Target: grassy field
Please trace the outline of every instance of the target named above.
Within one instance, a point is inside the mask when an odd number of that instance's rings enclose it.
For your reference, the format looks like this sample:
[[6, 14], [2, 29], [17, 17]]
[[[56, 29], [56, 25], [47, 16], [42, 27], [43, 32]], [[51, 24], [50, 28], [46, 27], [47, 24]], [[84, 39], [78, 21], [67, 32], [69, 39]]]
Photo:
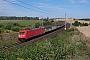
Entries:
[[81, 35], [83, 36], [83, 34], [82, 34], [76, 29], [70, 29], [65, 31], [61, 34], [55, 35], [52, 36], [52, 37], [45, 39], [41, 41], [31, 43], [21, 48], [15, 49], [14, 49], [11, 51], [6, 51], [0, 50], [0, 58], [3, 60], [89, 60], [90, 54], [90, 45], [88, 48], [87, 44], [89, 44], [89, 43], [86, 38], [84, 40], [83, 37], [81, 38], [80, 39]]
[[41, 23], [41, 21], [39, 20], [0, 20], [0, 24], [5, 25], [7, 25], [9, 23], [17, 23], [22, 26], [35, 25], [35, 23]]

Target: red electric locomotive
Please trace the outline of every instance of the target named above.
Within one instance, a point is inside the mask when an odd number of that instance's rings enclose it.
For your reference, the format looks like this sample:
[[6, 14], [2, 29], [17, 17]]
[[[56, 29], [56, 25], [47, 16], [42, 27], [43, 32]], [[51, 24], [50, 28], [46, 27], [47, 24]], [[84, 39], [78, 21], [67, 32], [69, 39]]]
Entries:
[[18, 34], [18, 40], [20, 40], [22, 42], [26, 41], [28, 39], [33, 37], [44, 33], [44, 28], [42, 27], [38, 27], [40, 28], [29, 28], [24, 30], [20, 30]]

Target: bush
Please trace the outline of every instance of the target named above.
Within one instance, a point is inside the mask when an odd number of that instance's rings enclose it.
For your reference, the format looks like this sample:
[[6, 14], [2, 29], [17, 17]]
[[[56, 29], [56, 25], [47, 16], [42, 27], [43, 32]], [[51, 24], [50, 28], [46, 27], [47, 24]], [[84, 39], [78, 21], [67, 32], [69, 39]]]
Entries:
[[0, 28], [0, 32], [1, 34], [4, 30]]
[[17, 29], [17, 32], [19, 28], [18, 28], [14, 29], [16, 28], [12, 28], [14, 27], [17, 26], [15, 27], [20, 26], [18, 23], [8, 23], [4, 28], [8, 30], [15, 30], [16, 32], [16, 29]]
[[77, 21], [76, 21], [71, 25], [78, 26], [88, 26], [88, 23], [81, 23]]
[[14, 26], [21, 26], [17, 23], [13, 23]]
[[88, 26], [88, 23], [85, 23], [84, 26]]
[[0, 28], [2, 28], [4, 26], [0, 24]]
[[51, 20], [51, 22], [54, 22], [54, 20]]
[[13, 26], [14, 25], [9, 24], [5, 26], [5, 29], [11, 30]]
[[40, 23], [36, 23], [35, 26], [35, 28], [37, 28], [42, 25]]
[[84, 26], [84, 23], [83, 23], [81, 24], [80, 25], [80, 26]]
[[79, 26], [80, 23], [77, 21], [76, 21], [72, 24], [75, 26]]
[[20, 27], [13, 27], [12, 30], [18, 32], [20, 29]]
[[51, 25], [52, 23], [48, 21], [47, 21], [42, 24], [44, 25]]

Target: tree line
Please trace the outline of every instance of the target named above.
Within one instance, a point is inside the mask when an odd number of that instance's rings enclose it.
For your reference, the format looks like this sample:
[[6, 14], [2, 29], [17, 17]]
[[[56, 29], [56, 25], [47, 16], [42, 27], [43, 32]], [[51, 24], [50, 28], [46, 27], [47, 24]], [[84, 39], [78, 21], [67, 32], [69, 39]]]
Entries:
[[0, 16], [0, 20], [39, 20], [39, 17], [28, 17], [26, 16], [22, 17], [10, 16]]

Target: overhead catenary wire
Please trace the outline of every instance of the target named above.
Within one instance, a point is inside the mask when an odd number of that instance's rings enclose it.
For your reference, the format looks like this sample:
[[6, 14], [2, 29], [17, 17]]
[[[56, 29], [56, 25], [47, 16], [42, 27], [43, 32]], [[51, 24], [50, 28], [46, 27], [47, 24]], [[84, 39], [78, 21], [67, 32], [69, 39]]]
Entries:
[[37, 7], [24, 2], [19, 0], [16, 0], [19, 2], [25, 4], [34, 8], [36, 8], [43, 11], [50, 12], [52, 11], [48, 11]]
[[[2, 0], [12, 4], [22, 7], [28, 9], [38, 12], [51, 15], [56, 15], [58, 14], [51, 13], [43, 9], [38, 8], [38, 7], [36, 8], [41, 10], [38, 10], [31, 8], [21, 5], [20, 5], [16, 3], [10, 2], [12, 1]], [[35, 6], [31, 5], [30, 5], [19, 0], [16, 0], [27, 5], [31, 6], [35, 8]], [[39, 11], [42, 10], [44, 11]]]
[[47, 13], [45, 12], [40, 11], [30, 8], [26, 7], [22, 5], [17, 4], [6, 0], [3, 1], [5, 1], [12, 4], [25, 8], [35, 11], [43, 13]]

